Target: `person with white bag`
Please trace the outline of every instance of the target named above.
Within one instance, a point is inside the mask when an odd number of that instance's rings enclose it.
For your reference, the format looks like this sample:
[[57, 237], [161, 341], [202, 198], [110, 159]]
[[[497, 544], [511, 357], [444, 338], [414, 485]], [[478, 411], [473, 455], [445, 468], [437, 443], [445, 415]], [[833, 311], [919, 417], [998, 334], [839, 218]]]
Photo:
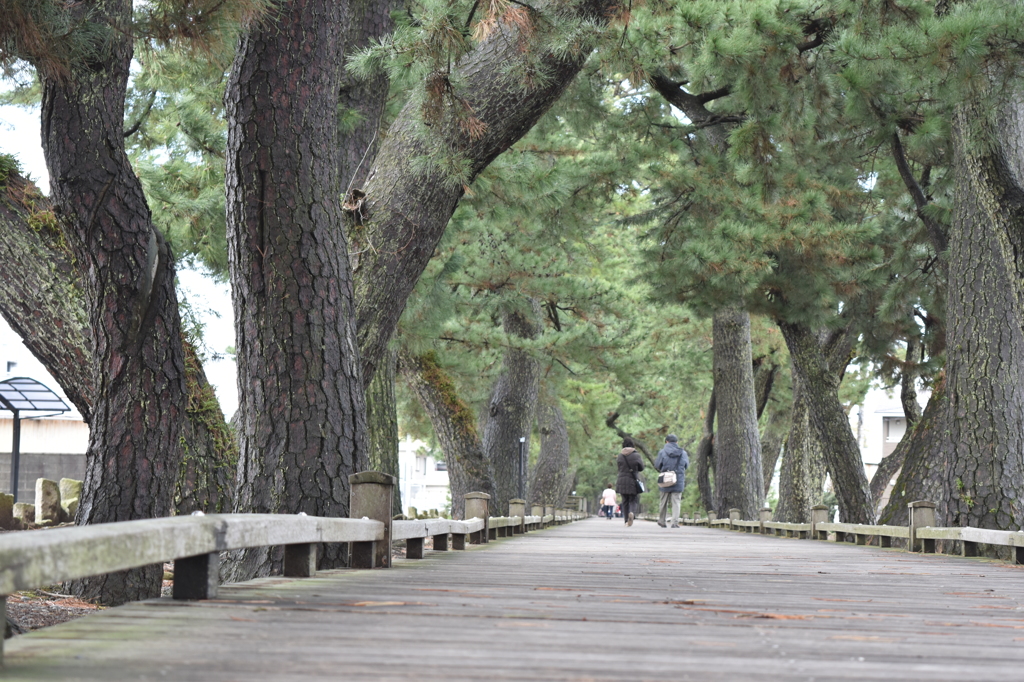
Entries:
[[688, 453], [678, 445], [678, 437], [674, 434], [669, 434], [666, 438], [666, 445], [659, 451], [655, 464], [655, 469], [659, 472], [658, 481], [660, 497], [660, 512], [658, 526], [666, 527], [666, 517], [669, 505], [671, 505], [671, 528], [678, 528], [678, 522], [681, 500], [681, 496], [685, 483], [685, 472], [689, 464]]

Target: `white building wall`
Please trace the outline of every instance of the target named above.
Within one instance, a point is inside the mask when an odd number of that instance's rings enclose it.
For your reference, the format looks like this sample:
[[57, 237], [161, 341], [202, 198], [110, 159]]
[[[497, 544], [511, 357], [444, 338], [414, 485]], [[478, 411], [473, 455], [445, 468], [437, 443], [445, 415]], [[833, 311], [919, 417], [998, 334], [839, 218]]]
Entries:
[[411, 506], [421, 513], [436, 509], [439, 514], [450, 510], [449, 485], [448, 473], [444, 468], [444, 460], [431, 457], [424, 442], [406, 438], [401, 441], [399, 447], [399, 463], [400, 479], [399, 483], [405, 514]]

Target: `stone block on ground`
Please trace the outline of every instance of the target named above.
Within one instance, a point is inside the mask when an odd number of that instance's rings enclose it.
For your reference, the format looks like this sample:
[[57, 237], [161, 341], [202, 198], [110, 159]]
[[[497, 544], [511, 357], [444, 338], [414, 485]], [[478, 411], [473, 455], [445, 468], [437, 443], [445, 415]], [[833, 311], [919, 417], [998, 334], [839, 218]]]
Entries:
[[68, 500], [62, 499], [61, 504], [66, 514], [66, 522], [74, 522], [79, 504], [79, 498], [76, 497]]
[[32, 504], [19, 502], [14, 504], [13, 511], [14, 518], [18, 519], [25, 524], [35, 524], [35, 506]]
[[68, 501], [81, 498], [83, 483], [82, 481], [68, 478], [62, 478], [59, 482], [59, 487], [60, 497], [62, 501], [62, 505], [67, 509]]
[[61, 505], [61, 496], [58, 483], [48, 479], [40, 478], [36, 480], [35, 493], [36, 522], [40, 524], [48, 523], [55, 524], [63, 522], [66, 514]]
[[7, 530], [15, 530], [20, 528], [20, 524], [16, 524], [14, 519], [13, 512], [14, 503], [13, 499], [13, 495], [0, 493], [0, 529]]

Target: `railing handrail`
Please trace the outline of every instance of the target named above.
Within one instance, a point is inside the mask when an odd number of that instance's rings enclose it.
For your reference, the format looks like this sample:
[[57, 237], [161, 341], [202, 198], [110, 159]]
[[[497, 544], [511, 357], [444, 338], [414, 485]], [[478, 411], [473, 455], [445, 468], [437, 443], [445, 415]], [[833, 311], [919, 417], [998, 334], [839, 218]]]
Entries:
[[374, 520], [275, 514], [211, 514], [202, 516], [182, 516], [12, 533], [0, 535], [0, 596], [22, 590], [33, 589], [60, 582], [125, 570], [209, 553], [254, 547], [316, 543], [375, 542], [383, 539], [384, 523]]
[[760, 521], [745, 521], [738, 518], [739, 510], [730, 510], [734, 513], [730, 519], [682, 518], [679, 522], [688, 525], [704, 525], [757, 532], [774, 535], [825, 540], [831, 532], [838, 543], [851, 535], [859, 546], [866, 544], [874, 537], [878, 537], [880, 547], [891, 547], [893, 538], [907, 539], [908, 551], [936, 552], [935, 540], [960, 541], [962, 556], [977, 556], [979, 543], [1013, 548], [1011, 562], [1020, 565], [1024, 564], [1024, 531], [997, 530], [972, 527], [941, 527], [935, 525], [935, 504], [927, 501], [916, 501], [908, 504], [911, 513], [909, 525], [832, 523], [827, 521], [828, 507], [818, 505], [812, 509], [812, 521], [808, 523], [779, 522], [770, 520], [771, 508], [764, 508]]

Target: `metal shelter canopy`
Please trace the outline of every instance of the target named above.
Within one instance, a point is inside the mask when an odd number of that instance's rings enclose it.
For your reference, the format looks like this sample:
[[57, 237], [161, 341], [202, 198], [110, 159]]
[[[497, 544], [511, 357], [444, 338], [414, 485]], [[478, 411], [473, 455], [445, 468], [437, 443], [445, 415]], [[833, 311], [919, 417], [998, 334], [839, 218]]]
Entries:
[[11, 490], [15, 502], [17, 502], [18, 490], [18, 479], [20, 459], [21, 412], [45, 412], [50, 414], [37, 416], [48, 416], [68, 412], [72, 409], [50, 388], [34, 379], [23, 377], [16, 377], [0, 381], [0, 411], [10, 411], [13, 415], [13, 438], [11, 454]]

